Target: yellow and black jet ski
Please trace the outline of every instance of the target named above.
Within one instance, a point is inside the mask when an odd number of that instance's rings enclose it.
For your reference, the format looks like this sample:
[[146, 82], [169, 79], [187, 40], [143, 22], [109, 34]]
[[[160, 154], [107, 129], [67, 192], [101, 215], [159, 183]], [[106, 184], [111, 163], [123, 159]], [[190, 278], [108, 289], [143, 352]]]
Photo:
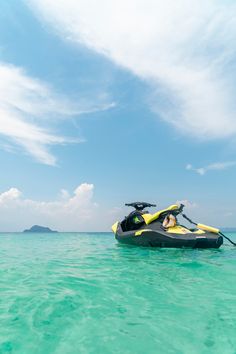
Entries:
[[[135, 210], [132, 212], [120, 222], [116, 222], [112, 227], [114, 233], [117, 240], [121, 243], [141, 246], [175, 248], [219, 248], [223, 243], [223, 237], [227, 237], [221, 233], [219, 229], [201, 224], [197, 224], [191, 221], [183, 212], [184, 204], [178, 205], [174, 204], [163, 210], [158, 211], [152, 215], [144, 208], [155, 207], [156, 205], [144, 202], [137, 202], [124, 205], [134, 207]], [[194, 228], [188, 228], [180, 224], [179, 223], [177, 218], [180, 214], [187, 220], [195, 225]]]

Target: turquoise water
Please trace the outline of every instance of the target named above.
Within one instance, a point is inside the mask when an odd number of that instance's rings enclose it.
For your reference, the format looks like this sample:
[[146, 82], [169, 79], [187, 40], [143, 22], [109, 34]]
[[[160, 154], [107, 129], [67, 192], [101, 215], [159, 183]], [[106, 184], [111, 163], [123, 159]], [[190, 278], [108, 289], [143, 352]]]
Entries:
[[[118, 245], [111, 234], [94, 233], [86, 234], [0, 234], [0, 353], [40, 354], [107, 353], [166, 353], [206, 354], [213, 353], [236, 353], [236, 247], [225, 245], [219, 250], [211, 250], [149, 249]], [[236, 236], [231, 234], [236, 241]]]

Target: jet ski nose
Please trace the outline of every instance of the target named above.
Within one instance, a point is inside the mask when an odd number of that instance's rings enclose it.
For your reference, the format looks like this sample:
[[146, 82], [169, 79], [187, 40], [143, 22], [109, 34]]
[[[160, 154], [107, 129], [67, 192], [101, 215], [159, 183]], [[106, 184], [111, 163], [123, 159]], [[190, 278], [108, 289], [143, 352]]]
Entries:
[[205, 236], [201, 236], [197, 237], [197, 242], [196, 240], [195, 248], [219, 248], [223, 243], [223, 237], [219, 235], [218, 237], [210, 238]]

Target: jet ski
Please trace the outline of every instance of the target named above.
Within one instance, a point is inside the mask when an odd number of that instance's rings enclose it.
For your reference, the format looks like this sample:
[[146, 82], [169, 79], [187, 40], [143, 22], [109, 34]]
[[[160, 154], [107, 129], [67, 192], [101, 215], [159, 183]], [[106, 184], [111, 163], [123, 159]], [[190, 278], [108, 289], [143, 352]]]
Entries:
[[[135, 208], [132, 212], [120, 222], [116, 222], [112, 227], [115, 237], [120, 243], [140, 246], [153, 247], [178, 248], [219, 248], [223, 243], [223, 237], [227, 237], [222, 234], [219, 229], [202, 224], [195, 223], [184, 214], [183, 213], [184, 204], [177, 205], [177, 204], [172, 205], [165, 209], [158, 211], [151, 215], [145, 208], [156, 207], [156, 205], [144, 202], [135, 202], [124, 205]], [[179, 223], [178, 218], [180, 215], [186, 219], [195, 226], [193, 228], [189, 228]]]

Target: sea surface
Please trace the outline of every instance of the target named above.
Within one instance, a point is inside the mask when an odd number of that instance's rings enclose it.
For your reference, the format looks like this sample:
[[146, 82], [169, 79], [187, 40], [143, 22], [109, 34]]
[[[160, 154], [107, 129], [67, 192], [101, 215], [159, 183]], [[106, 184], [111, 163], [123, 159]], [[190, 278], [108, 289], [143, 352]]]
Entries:
[[[9, 234], [0, 234], [0, 353], [38, 354], [117, 353], [147, 354], [152, 353], [195, 354], [236, 354], [236, 247], [226, 244], [219, 250], [161, 249], [150, 249], [119, 245], [110, 233]], [[236, 234], [226, 234], [235, 240]]]

